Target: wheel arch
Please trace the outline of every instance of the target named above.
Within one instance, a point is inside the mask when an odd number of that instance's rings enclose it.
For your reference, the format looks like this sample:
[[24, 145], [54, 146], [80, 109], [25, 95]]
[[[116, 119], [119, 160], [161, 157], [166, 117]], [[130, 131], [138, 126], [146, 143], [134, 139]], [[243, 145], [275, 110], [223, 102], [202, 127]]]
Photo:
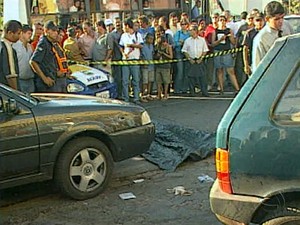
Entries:
[[255, 223], [256, 224], [261, 224], [266, 221], [272, 219], [273, 219], [279, 216], [293, 216], [295, 215], [300, 216], [300, 190], [292, 190], [294, 191], [279, 192], [275, 193], [271, 196], [268, 197], [266, 201], [262, 202], [253, 215], [251, 222]]
[[71, 141], [77, 138], [82, 137], [92, 137], [103, 142], [106, 145], [112, 155], [114, 162], [117, 157], [116, 152], [116, 147], [109, 136], [103, 129], [99, 129], [99, 127], [89, 127], [91, 128], [86, 128], [76, 129], [66, 132], [65, 132], [60, 136], [56, 142], [53, 147], [50, 155], [51, 159], [50, 160], [55, 163], [60, 153], [63, 149], [66, 144]]

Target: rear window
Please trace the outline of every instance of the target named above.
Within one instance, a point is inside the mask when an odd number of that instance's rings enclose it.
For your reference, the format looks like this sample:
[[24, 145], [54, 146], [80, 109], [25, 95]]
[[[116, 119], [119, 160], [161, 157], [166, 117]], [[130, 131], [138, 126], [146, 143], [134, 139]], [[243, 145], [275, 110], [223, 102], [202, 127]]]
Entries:
[[274, 120], [281, 123], [287, 123], [289, 124], [300, 123], [300, 71], [299, 66], [300, 62], [299, 61], [296, 71], [294, 72], [292, 77], [289, 81], [283, 93], [278, 102], [274, 112]]

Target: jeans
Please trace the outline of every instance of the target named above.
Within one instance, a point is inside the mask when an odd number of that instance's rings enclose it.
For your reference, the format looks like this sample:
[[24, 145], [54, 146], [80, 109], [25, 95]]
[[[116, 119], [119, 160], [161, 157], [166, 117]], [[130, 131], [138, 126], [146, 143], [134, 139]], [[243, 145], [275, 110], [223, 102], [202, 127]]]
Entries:
[[112, 75], [117, 86], [117, 98], [122, 98], [122, 66], [116, 65], [112, 65]]
[[129, 100], [129, 93], [130, 75], [132, 76], [132, 83], [134, 94], [134, 101], [138, 101], [139, 100], [140, 86], [139, 88], [140, 80], [140, 67], [139, 65], [135, 65], [131, 66], [130, 65], [126, 66], [122, 66], [122, 78], [123, 96], [124, 100], [128, 102]]
[[[187, 66], [187, 62], [183, 61], [180, 61], [176, 63], [176, 72], [174, 82], [174, 92], [177, 93], [183, 93], [187, 92], [188, 87], [188, 81], [186, 73]], [[176, 59], [180, 59], [182, 60], [184, 58], [182, 53], [177, 52], [175, 55]]]
[[35, 88], [34, 79], [32, 78], [33, 79], [29, 79], [23, 80], [25, 79], [19, 79], [19, 87], [20, 91], [24, 92], [25, 93], [31, 93], [35, 92]]

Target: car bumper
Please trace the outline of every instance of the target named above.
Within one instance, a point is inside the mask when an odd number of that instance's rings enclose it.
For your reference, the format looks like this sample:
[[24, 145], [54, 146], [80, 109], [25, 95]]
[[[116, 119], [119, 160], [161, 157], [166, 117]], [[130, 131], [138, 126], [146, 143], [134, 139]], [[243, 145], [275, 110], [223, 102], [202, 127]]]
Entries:
[[139, 127], [134, 128], [112, 134], [110, 137], [115, 144], [116, 146], [116, 151], [115, 151], [113, 156], [115, 161], [119, 161], [133, 157], [144, 153], [149, 150], [149, 148], [151, 144], [155, 137], [155, 127], [153, 123], [152, 123]]
[[229, 194], [222, 191], [219, 186], [218, 180], [216, 180], [210, 191], [210, 201], [211, 209], [216, 215], [219, 220], [225, 224], [230, 225], [244, 225], [250, 223], [254, 213], [263, 201], [263, 198], [248, 196]]

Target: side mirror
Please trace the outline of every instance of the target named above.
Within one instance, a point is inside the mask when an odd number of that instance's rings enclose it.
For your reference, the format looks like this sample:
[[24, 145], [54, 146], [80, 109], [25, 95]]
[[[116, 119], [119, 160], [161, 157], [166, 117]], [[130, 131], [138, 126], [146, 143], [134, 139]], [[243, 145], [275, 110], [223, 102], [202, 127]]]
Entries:
[[6, 106], [7, 113], [17, 114], [16, 113], [18, 112], [17, 101], [14, 99], [8, 99], [8, 103], [7, 101]]

